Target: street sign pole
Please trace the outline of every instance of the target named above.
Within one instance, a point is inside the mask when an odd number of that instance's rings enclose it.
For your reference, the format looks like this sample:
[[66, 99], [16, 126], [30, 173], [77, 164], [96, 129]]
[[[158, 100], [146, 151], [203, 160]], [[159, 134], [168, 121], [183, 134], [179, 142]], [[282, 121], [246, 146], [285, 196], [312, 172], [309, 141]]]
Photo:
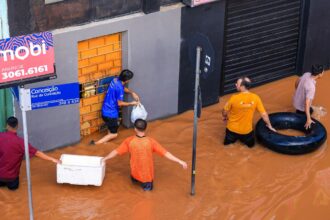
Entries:
[[26, 171], [28, 186], [28, 192], [29, 206], [30, 220], [34, 219], [33, 207], [32, 192], [31, 178], [30, 169], [30, 159], [28, 141], [28, 132], [27, 128], [26, 111], [28, 111], [31, 107], [31, 99], [29, 99], [30, 93], [29, 95], [30, 91], [26, 89], [24, 89], [24, 86], [21, 86], [19, 90], [20, 96], [20, 107], [22, 112], [23, 128], [24, 139], [25, 155], [26, 167]]
[[196, 165], [196, 148], [197, 136], [197, 132], [198, 104], [199, 89], [200, 77], [200, 60], [202, 48], [198, 46], [196, 49], [196, 64], [195, 75], [196, 73], [195, 82], [195, 89], [194, 108], [194, 119], [193, 138], [193, 142], [192, 161], [192, 165], [191, 184], [191, 195], [195, 195], [195, 181], [196, 169], [195, 171]]

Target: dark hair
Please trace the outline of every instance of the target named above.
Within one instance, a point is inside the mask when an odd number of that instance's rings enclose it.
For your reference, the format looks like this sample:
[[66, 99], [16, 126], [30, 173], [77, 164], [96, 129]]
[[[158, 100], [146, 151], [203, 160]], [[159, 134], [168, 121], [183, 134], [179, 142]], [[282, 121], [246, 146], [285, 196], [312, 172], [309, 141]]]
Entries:
[[324, 69], [323, 65], [313, 65], [312, 67], [311, 74], [314, 76], [318, 75], [322, 73]]
[[18, 119], [17, 118], [12, 116], [13, 117], [9, 117], [6, 122], [9, 127], [10, 125], [10, 127], [15, 129], [17, 127], [18, 123]]
[[122, 70], [119, 76], [119, 80], [123, 82], [125, 82], [133, 78], [134, 75], [133, 72], [127, 69], [123, 69], [125, 70]]
[[252, 83], [250, 79], [248, 77], [245, 76], [240, 78], [242, 81], [241, 82], [241, 86], [243, 86], [247, 89], [248, 89], [252, 87]]
[[137, 119], [134, 123], [134, 127], [138, 130], [143, 132], [144, 131], [146, 130], [147, 126], [147, 121], [146, 121], [142, 119]]

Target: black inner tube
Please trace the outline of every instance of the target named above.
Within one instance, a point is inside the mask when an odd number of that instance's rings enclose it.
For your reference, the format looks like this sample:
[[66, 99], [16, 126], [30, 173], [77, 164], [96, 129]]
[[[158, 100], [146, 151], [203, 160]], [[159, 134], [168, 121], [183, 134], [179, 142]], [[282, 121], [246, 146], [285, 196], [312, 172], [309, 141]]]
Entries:
[[274, 151], [285, 154], [295, 155], [308, 153], [313, 151], [320, 147], [325, 141], [327, 137], [327, 132], [324, 126], [318, 121], [314, 119], [313, 120], [315, 123], [312, 124], [311, 129], [306, 130], [304, 126], [306, 122], [306, 116], [299, 114], [287, 112], [282, 112], [280, 113], [274, 113], [269, 115], [269, 117], [273, 127], [278, 130], [287, 129], [292, 129], [301, 131], [306, 134], [303, 136], [291, 136], [282, 134], [269, 130], [266, 125], [262, 119], [257, 123], [256, 128], [256, 135], [259, 141], [265, 146]]

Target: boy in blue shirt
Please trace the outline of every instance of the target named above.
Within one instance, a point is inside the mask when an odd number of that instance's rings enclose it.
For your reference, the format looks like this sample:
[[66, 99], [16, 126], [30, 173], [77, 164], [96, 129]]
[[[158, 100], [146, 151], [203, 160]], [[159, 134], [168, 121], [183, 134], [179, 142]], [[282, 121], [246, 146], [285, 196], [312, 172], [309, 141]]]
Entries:
[[[102, 117], [106, 124], [109, 130], [108, 134], [101, 139], [96, 142], [95, 143], [93, 139], [89, 144], [101, 144], [110, 141], [118, 136], [118, 130], [119, 126], [118, 122], [119, 114], [119, 108], [125, 106], [133, 106], [138, 104], [139, 100], [139, 96], [134, 92], [124, 86], [132, 79], [134, 74], [129, 70], [126, 69], [121, 71], [120, 75], [112, 80], [109, 85], [106, 96], [105, 95], [104, 102], [102, 108]], [[124, 97], [124, 92], [131, 95], [135, 101], [127, 102], [123, 101]]]

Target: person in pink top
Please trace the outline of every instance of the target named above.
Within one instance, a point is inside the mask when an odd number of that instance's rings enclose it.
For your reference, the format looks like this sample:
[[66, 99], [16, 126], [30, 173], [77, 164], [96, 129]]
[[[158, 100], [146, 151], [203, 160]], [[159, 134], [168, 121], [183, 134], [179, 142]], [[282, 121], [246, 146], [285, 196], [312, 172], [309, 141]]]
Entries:
[[293, 101], [293, 104], [296, 110], [296, 113], [301, 114], [305, 114], [307, 119], [306, 118], [305, 129], [310, 129], [311, 126], [314, 122], [311, 117], [311, 115], [313, 112], [312, 106], [312, 102], [314, 98], [316, 90], [316, 80], [321, 78], [323, 75], [324, 71], [323, 66], [316, 65], [318, 66], [312, 66], [312, 70], [313, 71], [304, 73], [295, 83], [295, 88], [296, 88]]
[[[6, 127], [8, 131], [0, 133], [0, 187], [6, 187], [11, 190], [16, 190], [19, 186], [19, 175], [21, 164], [25, 154], [24, 140], [17, 135], [18, 122], [17, 118], [13, 117], [9, 117], [6, 122], [7, 123]], [[39, 151], [29, 144], [29, 157], [36, 156], [42, 159], [50, 161], [56, 163], [60, 163], [60, 161], [52, 157], [48, 156], [40, 151]]]

